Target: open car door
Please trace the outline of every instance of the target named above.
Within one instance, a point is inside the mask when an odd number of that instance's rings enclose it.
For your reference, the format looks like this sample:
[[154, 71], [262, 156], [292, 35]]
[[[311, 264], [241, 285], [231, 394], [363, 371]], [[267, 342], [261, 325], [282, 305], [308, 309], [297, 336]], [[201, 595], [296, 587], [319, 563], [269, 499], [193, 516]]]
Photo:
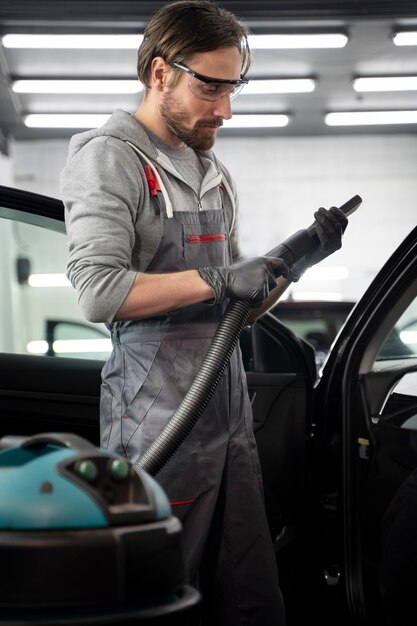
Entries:
[[417, 580], [417, 300], [417, 227], [409, 235], [384, 266], [349, 316], [334, 344], [314, 394], [314, 444], [311, 467], [312, 473], [311, 492], [314, 512], [311, 517], [313, 542], [311, 557], [319, 581], [316, 589], [320, 592], [311, 600], [322, 607], [322, 624], [335, 623], [334, 602], [340, 607], [346, 605], [345, 619], [341, 614], [338, 624], [405, 626], [417, 623], [417, 603], [415, 591]]

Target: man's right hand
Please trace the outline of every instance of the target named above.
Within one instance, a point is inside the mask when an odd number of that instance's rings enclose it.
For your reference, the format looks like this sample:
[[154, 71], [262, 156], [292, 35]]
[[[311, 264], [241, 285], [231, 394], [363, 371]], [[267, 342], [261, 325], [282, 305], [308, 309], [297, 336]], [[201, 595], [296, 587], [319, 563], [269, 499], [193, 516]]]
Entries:
[[297, 282], [305, 271], [310, 267], [318, 263], [337, 250], [341, 248], [342, 244], [342, 236], [348, 224], [348, 220], [341, 208], [333, 207], [328, 210], [322, 207], [314, 213], [315, 221], [315, 229], [319, 242], [319, 246], [314, 250], [297, 261], [291, 266], [288, 278], [293, 282]]
[[216, 303], [220, 302], [227, 298], [247, 301], [255, 307], [268, 297], [269, 293], [276, 285], [276, 277], [281, 275], [285, 277], [288, 275], [288, 267], [282, 259], [271, 257], [256, 257], [251, 259], [239, 262], [228, 267], [201, 267], [197, 269], [202, 279], [213, 289]]

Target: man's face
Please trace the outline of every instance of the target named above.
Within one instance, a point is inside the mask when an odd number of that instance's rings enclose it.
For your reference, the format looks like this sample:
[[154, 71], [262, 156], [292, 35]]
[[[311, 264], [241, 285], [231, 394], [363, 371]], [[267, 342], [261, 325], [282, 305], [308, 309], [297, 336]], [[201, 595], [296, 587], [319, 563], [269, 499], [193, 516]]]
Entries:
[[[160, 102], [160, 113], [168, 128], [169, 132], [186, 145], [198, 151], [204, 151], [209, 149], [214, 145], [217, 133], [224, 120], [232, 118], [230, 98], [228, 94], [215, 101], [210, 101], [202, 99], [193, 93], [189, 86], [191, 76], [184, 72], [176, 86], [167, 90], [163, 95]], [[190, 63], [190, 68], [202, 75], [216, 78], [236, 80], [240, 78], [241, 64], [241, 58], [238, 49], [233, 46], [195, 55]]]

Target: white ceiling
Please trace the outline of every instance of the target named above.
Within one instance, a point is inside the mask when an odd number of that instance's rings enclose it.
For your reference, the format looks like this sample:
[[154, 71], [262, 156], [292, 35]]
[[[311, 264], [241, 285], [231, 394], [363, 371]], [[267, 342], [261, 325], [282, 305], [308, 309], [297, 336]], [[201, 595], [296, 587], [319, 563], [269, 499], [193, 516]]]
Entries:
[[[283, 2], [279, 0], [265, 2], [255, 1], [250, 2], [240, 1], [219, 2], [223, 6], [231, 10], [250, 26], [253, 32], [296, 32], [310, 30], [344, 30], [350, 38], [345, 48], [324, 50], [300, 50], [254, 51], [254, 62], [249, 75], [256, 77], [314, 77], [318, 81], [313, 93], [266, 96], [239, 96], [234, 102], [234, 113], [289, 113], [292, 120], [287, 127], [271, 131], [245, 131], [290, 136], [358, 133], [364, 129], [348, 127], [327, 127], [322, 118], [327, 111], [357, 111], [389, 109], [417, 109], [417, 91], [358, 94], [353, 90], [352, 79], [357, 76], [417, 75], [417, 47], [398, 47], [392, 43], [392, 34], [399, 29], [417, 29], [417, 2], [396, 1], [386, 2], [291, 1]], [[14, 78], [135, 78], [136, 54], [134, 50], [107, 51], [99, 50], [30, 50], [3, 48], [0, 44], [0, 128], [5, 138], [32, 139], [71, 136], [75, 130], [37, 129], [26, 128], [23, 121], [25, 114], [55, 112], [108, 113], [118, 107], [134, 112], [141, 96], [117, 96], [13, 94], [10, 85]], [[130, 2], [82, 1], [0, 1], [0, 34], [15, 32], [49, 33], [140, 33], [151, 15], [164, 3], [134, 0]], [[417, 132], [417, 124], [366, 127], [366, 133]], [[239, 133], [243, 131], [223, 129], [222, 133]]]

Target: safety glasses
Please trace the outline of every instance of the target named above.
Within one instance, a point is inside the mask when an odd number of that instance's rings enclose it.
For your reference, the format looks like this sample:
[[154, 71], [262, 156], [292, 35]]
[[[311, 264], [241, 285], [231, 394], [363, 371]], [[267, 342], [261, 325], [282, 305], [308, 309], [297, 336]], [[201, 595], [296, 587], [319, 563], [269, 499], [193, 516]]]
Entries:
[[201, 99], [211, 101], [217, 101], [227, 95], [232, 99], [242, 90], [243, 86], [248, 83], [248, 79], [243, 77], [237, 80], [220, 79], [205, 76], [194, 71], [182, 64], [173, 61], [172, 66], [173, 66], [190, 75], [190, 80], [188, 85], [193, 94]]

